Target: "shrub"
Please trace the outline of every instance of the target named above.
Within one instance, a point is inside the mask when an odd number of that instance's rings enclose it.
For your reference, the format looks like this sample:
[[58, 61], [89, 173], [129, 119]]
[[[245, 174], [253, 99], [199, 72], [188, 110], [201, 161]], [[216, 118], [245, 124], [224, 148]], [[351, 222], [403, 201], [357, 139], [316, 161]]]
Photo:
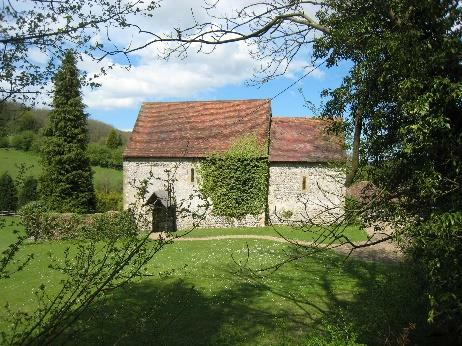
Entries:
[[109, 168], [122, 169], [123, 160], [122, 155], [123, 150], [120, 148], [111, 149], [104, 145], [94, 143], [88, 144], [87, 152], [91, 165], [105, 167]]
[[35, 177], [31, 176], [29, 176], [24, 179], [22, 186], [21, 186], [18, 198], [18, 205], [19, 207], [23, 206], [28, 203], [37, 199], [37, 193], [38, 181]]
[[345, 215], [344, 219], [346, 224], [351, 225], [357, 225], [362, 223], [361, 220], [360, 215], [361, 211], [362, 203], [357, 200], [354, 198], [350, 197], [346, 197], [345, 200]]
[[118, 211], [122, 210], [122, 194], [119, 192], [96, 192], [96, 211], [100, 213], [110, 211]]
[[44, 226], [45, 220], [44, 216], [48, 212], [47, 208], [43, 202], [39, 201], [34, 201], [25, 205], [20, 209], [19, 213], [21, 221], [24, 226], [26, 230], [27, 235], [35, 239], [44, 238], [48, 238], [43, 234], [43, 230], [48, 227]]
[[0, 177], [0, 211], [16, 211], [18, 199], [17, 194], [17, 190], [13, 180], [9, 174], [5, 172]]
[[110, 212], [85, 215], [84, 218], [84, 224], [78, 230], [78, 237], [88, 239], [92, 239], [96, 240], [103, 239], [120, 238], [132, 236], [138, 233], [138, 229], [134, 217], [130, 211], [118, 211], [120, 212], [110, 211]]
[[89, 214], [58, 213], [48, 212], [46, 208], [41, 202], [31, 202], [22, 208], [20, 212], [21, 220], [29, 237], [36, 239], [46, 239], [50, 240], [65, 239], [89, 239], [96, 240], [112, 238], [119, 238], [128, 236], [132, 236], [137, 233], [137, 228], [136, 223], [130, 211], [110, 212], [105, 213]]
[[33, 141], [35, 137], [35, 135], [33, 131], [27, 130], [28, 131], [23, 131], [14, 136], [12, 136], [11, 141], [11, 147], [12, 147], [18, 150], [28, 151], [31, 147]]
[[426, 221], [410, 230], [410, 244], [407, 249], [417, 268], [417, 272], [422, 276], [429, 301], [428, 321], [436, 323], [440, 327], [446, 329], [446, 333], [459, 336], [459, 342], [462, 337], [462, 222], [462, 212], [433, 215]]
[[8, 148], [9, 146], [9, 141], [7, 137], [1, 136], [0, 137], [0, 148]]
[[43, 137], [40, 135], [36, 135], [33, 140], [30, 147], [30, 150], [37, 153], [40, 153], [42, 148], [43, 142]]

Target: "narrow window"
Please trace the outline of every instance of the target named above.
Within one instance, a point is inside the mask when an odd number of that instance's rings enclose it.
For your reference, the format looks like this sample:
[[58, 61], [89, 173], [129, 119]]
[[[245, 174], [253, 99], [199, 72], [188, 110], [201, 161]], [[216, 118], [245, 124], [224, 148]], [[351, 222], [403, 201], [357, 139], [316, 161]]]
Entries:
[[191, 180], [190, 179], [191, 183], [194, 183], [195, 179], [195, 173], [194, 168], [191, 168], [191, 172], [190, 176]]
[[307, 183], [306, 179], [306, 176], [304, 176], [302, 180], [302, 191], [305, 191], [306, 189], [306, 181]]

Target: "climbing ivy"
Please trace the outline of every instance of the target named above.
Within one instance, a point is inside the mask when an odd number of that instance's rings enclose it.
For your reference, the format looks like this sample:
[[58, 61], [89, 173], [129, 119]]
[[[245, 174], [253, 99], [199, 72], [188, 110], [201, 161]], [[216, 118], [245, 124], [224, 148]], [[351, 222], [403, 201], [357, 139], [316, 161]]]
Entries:
[[256, 215], [262, 212], [266, 206], [266, 202], [268, 186], [268, 170], [267, 143], [263, 144], [259, 143], [255, 135], [243, 137], [234, 142], [226, 152], [214, 153], [205, 158], [201, 163], [200, 167], [201, 183], [201, 190], [203, 194], [213, 202], [213, 214], [222, 216], [233, 217], [240, 219], [248, 214], [252, 215]]

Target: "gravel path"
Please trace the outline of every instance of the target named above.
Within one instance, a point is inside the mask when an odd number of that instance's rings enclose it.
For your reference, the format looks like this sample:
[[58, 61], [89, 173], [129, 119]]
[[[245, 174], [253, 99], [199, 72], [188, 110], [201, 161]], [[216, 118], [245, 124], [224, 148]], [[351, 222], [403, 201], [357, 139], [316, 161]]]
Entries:
[[[330, 248], [338, 253], [351, 256], [352, 257], [368, 261], [374, 261], [388, 263], [395, 263], [403, 261], [403, 256], [399, 248], [392, 241], [385, 241], [380, 243], [362, 248], [355, 249], [351, 252], [352, 246], [348, 244], [336, 245]], [[242, 239], [268, 240], [283, 243], [288, 243], [288, 241], [280, 237], [272, 236], [255, 235], [251, 234], [247, 234], [243, 235], [231, 235], [215, 236], [193, 237], [183, 237], [175, 238], [174, 241], [202, 241], [219, 240]], [[388, 235], [384, 233], [377, 234], [372, 228], [366, 229], [366, 230], [370, 238], [369, 243], [382, 239]], [[314, 243], [307, 241], [295, 240], [291, 240], [292, 244], [303, 246], [310, 246]], [[156, 233], [151, 236], [152, 239], [157, 239], [161, 237], [165, 239], [168, 237], [168, 234], [162, 233]], [[356, 245], [362, 245], [368, 243], [365, 241], [356, 243]]]

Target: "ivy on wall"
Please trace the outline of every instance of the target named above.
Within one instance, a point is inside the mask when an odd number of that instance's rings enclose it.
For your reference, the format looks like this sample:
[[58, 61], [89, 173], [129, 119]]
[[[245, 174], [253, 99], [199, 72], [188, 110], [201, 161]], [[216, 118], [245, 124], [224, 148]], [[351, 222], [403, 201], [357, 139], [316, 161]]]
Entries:
[[263, 144], [258, 143], [257, 137], [253, 135], [243, 137], [233, 143], [227, 151], [209, 155], [206, 159], [202, 161], [200, 166], [201, 184], [201, 190], [204, 195], [212, 200], [213, 204], [213, 214], [222, 216], [233, 217], [240, 219], [248, 214], [252, 215], [256, 215], [262, 212], [265, 208], [268, 188], [268, 170], [267, 143]]

